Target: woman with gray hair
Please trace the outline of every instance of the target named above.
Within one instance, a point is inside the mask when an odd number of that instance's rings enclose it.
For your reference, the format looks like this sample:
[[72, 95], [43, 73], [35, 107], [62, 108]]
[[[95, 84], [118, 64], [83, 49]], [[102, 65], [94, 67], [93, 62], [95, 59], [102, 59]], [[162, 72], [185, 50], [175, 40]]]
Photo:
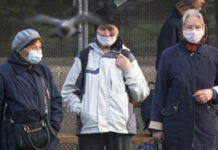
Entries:
[[207, 38], [207, 29], [202, 16], [197, 9], [191, 9], [186, 11], [182, 19], [182, 40], [177, 44], [166, 49], [160, 59], [160, 64], [158, 67], [155, 92], [152, 107], [150, 128], [153, 129], [153, 138], [156, 140], [164, 140], [164, 144], [165, 150], [215, 150], [216, 144], [216, 111], [215, 106], [218, 102], [217, 91], [214, 86], [218, 84], [218, 51], [215, 47], [208, 46], [205, 42]]

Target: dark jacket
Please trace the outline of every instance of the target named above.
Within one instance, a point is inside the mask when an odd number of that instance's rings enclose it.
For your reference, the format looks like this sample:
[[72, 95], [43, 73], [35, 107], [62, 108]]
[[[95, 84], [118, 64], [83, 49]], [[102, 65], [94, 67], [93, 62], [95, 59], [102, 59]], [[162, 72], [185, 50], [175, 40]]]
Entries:
[[205, 44], [200, 47], [196, 52], [192, 53], [186, 49], [185, 42], [182, 41], [177, 44], [166, 49], [161, 56], [159, 66], [158, 66], [156, 83], [155, 92], [152, 105], [151, 120], [157, 122], [163, 123], [163, 127], [165, 139], [166, 148], [180, 150], [191, 150], [193, 145], [195, 150], [209, 150], [213, 148], [215, 149], [216, 141], [216, 117], [215, 119], [216, 112], [214, 107], [210, 105], [210, 102], [203, 104], [197, 103], [195, 99], [191, 96], [198, 90], [212, 88], [213, 86], [218, 84], [218, 50]]
[[[40, 120], [39, 116], [36, 114], [32, 114], [31, 117], [25, 117], [25, 115], [29, 110], [36, 109], [40, 111], [41, 115], [44, 115], [44, 110], [43, 89], [41, 81], [40, 76], [44, 78], [49, 91], [51, 97], [48, 101], [48, 105], [49, 117], [53, 128], [57, 131], [59, 131], [63, 117], [62, 106], [62, 99], [59, 93], [53, 80], [52, 75], [49, 69], [45, 65], [39, 64], [30, 66], [23, 63], [16, 54], [12, 54], [6, 63], [0, 66], [0, 116], [1, 120], [0, 129], [0, 150], [6, 150], [5, 146], [7, 141], [8, 150], [17, 150], [15, 140], [14, 129], [13, 125], [10, 121], [10, 117], [17, 123], [27, 123]], [[3, 108], [6, 101], [8, 106], [6, 112], [7, 121], [2, 121], [3, 117]], [[56, 139], [49, 147], [44, 149], [51, 150], [56, 149], [57, 141]]]
[[156, 68], [157, 68], [161, 54], [163, 51], [165, 49], [175, 44], [179, 41], [179, 37], [180, 21], [182, 17], [182, 15], [175, 6], [170, 16], [166, 22], [165, 22], [160, 31], [160, 33], [158, 37], [157, 44], [157, 53], [156, 64]]

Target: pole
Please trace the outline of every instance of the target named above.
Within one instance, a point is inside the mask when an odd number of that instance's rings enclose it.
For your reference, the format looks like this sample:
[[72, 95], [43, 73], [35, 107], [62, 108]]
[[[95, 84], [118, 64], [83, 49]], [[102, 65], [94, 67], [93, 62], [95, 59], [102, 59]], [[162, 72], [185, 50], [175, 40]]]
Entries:
[[[78, 52], [82, 50], [88, 46], [88, 34], [89, 36], [88, 27], [88, 23], [86, 22], [82, 23], [81, 22], [78, 26], [78, 30], [80, 33], [78, 35], [78, 50], [77, 50]], [[77, 6], [78, 8], [78, 14], [88, 13], [88, 0], [78, 0]], [[75, 3], [75, 0], [73, 1], [73, 5], [75, 5], [76, 1]]]
[[[84, 33], [83, 29], [82, 24], [83, 23], [78, 24], [78, 30], [80, 33], [78, 35], [78, 52], [82, 50], [83, 48], [83, 31]], [[78, 14], [82, 14], [83, 12], [83, 6], [82, 1], [84, 0], [78, 0]]]
[[[83, 32], [84, 30], [83, 35], [83, 49], [87, 47], [89, 42], [88, 41], [88, 34], [89, 36], [88, 28], [88, 24], [89, 23], [85, 22], [83, 24]], [[84, 13], [88, 13], [88, 0], [83, 0], [83, 7]]]

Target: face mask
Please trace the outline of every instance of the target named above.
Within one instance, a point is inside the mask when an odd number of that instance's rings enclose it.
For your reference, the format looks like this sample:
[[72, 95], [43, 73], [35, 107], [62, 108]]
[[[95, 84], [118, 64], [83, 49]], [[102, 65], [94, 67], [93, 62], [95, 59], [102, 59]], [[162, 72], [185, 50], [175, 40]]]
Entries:
[[110, 46], [114, 44], [117, 39], [117, 36], [106, 37], [102, 36], [101, 36], [97, 34], [97, 39], [100, 43], [101, 44], [104, 46]]
[[24, 59], [28, 62], [32, 64], [36, 64], [40, 62], [42, 57], [42, 51], [41, 50], [39, 51], [29, 51], [29, 56], [25, 58]]
[[197, 44], [202, 38], [204, 36], [205, 32], [204, 30], [200, 30], [196, 31], [196, 30], [189, 31], [183, 30], [183, 35], [185, 39], [191, 43]]

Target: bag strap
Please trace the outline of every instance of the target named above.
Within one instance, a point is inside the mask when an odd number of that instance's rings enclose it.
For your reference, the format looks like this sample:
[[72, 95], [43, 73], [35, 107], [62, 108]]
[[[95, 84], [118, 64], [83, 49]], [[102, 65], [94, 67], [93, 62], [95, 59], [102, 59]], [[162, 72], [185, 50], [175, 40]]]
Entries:
[[42, 84], [44, 91], [43, 89], [44, 93], [43, 96], [44, 94], [43, 100], [44, 98], [44, 108], [45, 114], [47, 117], [48, 113], [48, 109], [47, 98], [46, 98], [47, 96], [49, 100], [50, 96], [49, 91], [47, 87], [44, 79], [42, 79], [44, 78], [40, 76], [40, 77]]
[[44, 94], [44, 101], [45, 115], [46, 121], [49, 128], [53, 135], [56, 135], [56, 133], [53, 129], [50, 123], [48, 116], [48, 111], [47, 98], [50, 99], [50, 96], [49, 91], [47, 87], [44, 79], [42, 79], [44, 78], [40, 76], [40, 77], [42, 84], [44, 91], [43, 89], [44, 93], [43, 96]]
[[81, 86], [81, 92], [83, 90], [85, 82], [85, 74], [86, 68], [88, 61], [88, 55], [90, 51], [90, 47], [88, 47], [86, 48], [81, 51], [80, 50], [79, 56], [81, 63], [82, 68], [81, 69], [82, 73], [82, 77], [81, 82], [82, 83]]

